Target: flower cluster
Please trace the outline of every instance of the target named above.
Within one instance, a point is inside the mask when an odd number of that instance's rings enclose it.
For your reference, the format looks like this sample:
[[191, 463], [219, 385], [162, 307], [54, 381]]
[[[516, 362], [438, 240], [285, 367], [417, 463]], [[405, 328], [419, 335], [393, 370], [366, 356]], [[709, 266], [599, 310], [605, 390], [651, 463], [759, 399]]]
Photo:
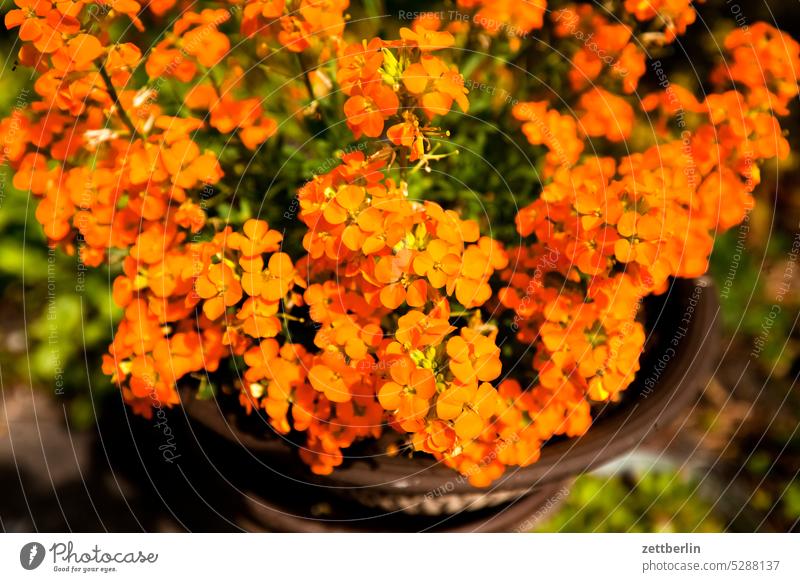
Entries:
[[[759, 181], [758, 162], [788, 156], [788, 147], [777, 117], [788, 113], [787, 102], [799, 94], [796, 76], [800, 45], [770, 26], [759, 23], [745, 42], [741, 31], [732, 32], [725, 43], [733, 58], [713, 74], [721, 92], [708, 94], [702, 102], [677, 84], [642, 98], [641, 107], [657, 125], [661, 143], [620, 159], [582, 155], [587, 138], [602, 137], [611, 143], [631, 136], [635, 109], [623, 97], [597, 87], [587, 90], [578, 101], [592, 100], [577, 127], [546, 102], [517, 104], [513, 111], [531, 145], [547, 147], [545, 171], [550, 178], [536, 201], [520, 210], [515, 221], [519, 234], [536, 242], [510, 251], [509, 267], [501, 274], [506, 286], [497, 293], [501, 305], [514, 311], [513, 326], [519, 342], [534, 345], [533, 365], [539, 384], [534, 393], [567, 390], [579, 401], [600, 402], [615, 401], [634, 378], [645, 337], [639, 314], [642, 298], [666, 290], [670, 277], [696, 277], [706, 272], [715, 234], [740, 223], [753, 205], [752, 193]], [[575, 435], [587, 430], [590, 420], [588, 408], [572, 410], [575, 419], [544, 435], [563, 434], [568, 424]], [[726, 84], [738, 81], [743, 92], [727, 90]], [[538, 410], [524, 409], [537, 425]], [[763, 70], [753, 55], [770, 63]]]
[[553, 13], [554, 33], [558, 38], [567, 39], [570, 46], [569, 56], [572, 67], [568, 73], [570, 84], [574, 90], [581, 91], [596, 83], [600, 77], [610, 76], [612, 80], [621, 84], [625, 93], [635, 92], [639, 80], [645, 71], [645, 55], [640, 46], [631, 41], [634, 33], [632, 28], [624, 24], [611, 22], [590, 5], [584, 5], [569, 6]]
[[[121, 256], [121, 274], [114, 280], [113, 298], [124, 314], [102, 368], [122, 387], [124, 398], [138, 411], [149, 416], [153, 406], [178, 404], [177, 381], [189, 374], [216, 370], [221, 360], [245, 348], [239, 335], [252, 338], [271, 337], [280, 329], [276, 316], [282, 296], [275, 296], [269, 280], [272, 273], [293, 283], [293, 265], [285, 254], [272, 254], [265, 265], [262, 254], [276, 252], [282, 236], [259, 221], [246, 222], [240, 234], [227, 229], [215, 233], [210, 241], [202, 242], [209, 223], [204, 204], [224, 174], [215, 152], [201, 148], [196, 138], [200, 131], [238, 133], [243, 143], [253, 148], [274, 133], [275, 122], [263, 114], [257, 100], [234, 99], [235, 78], [226, 81], [227, 95], [221, 98], [202, 84], [194, 86], [186, 104], [207, 114], [196, 117], [166, 116], [158, 103], [160, 81], [171, 77], [188, 84], [202, 71], [219, 63], [229, 49], [229, 39], [217, 29], [231, 16], [225, 9], [186, 13], [177, 19], [170, 35], [153, 48], [145, 60], [135, 44], [112, 44], [104, 36], [85, 33], [91, 20], [90, 3], [36, 3], [32, 10], [20, 0], [21, 9], [7, 14], [8, 27], [21, 26], [21, 60], [43, 70], [34, 87], [38, 98], [32, 105], [30, 115], [18, 118], [10, 159], [15, 165], [14, 186], [41, 198], [35, 213], [51, 244], [79, 253], [82, 264], [98, 267], [111, 256]], [[134, 68], [143, 65], [153, 84], [135, 92], [128, 88]], [[139, 10], [135, 2], [114, 8], [121, 15]], [[38, 32], [60, 39], [43, 46]], [[61, 23], [56, 35], [47, 29], [45, 21]]]
[[344, 105], [347, 124], [357, 140], [363, 135], [372, 138], [381, 137], [386, 126], [386, 136], [394, 144], [404, 149], [408, 161], [419, 161], [431, 147], [428, 136], [441, 134], [440, 130], [428, 125], [434, 118], [447, 114], [455, 102], [465, 113], [469, 105], [463, 79], [455, 66], [450, 65], [430, 53], [451, 46], [454, 42], [453, 34], [415, 26], [416, 30], [401, 28], [401, 40], [389, 42], [377, 38], [344, 47], [338, 63], [337, 78], [342, 90], [348, 98]]
[[294, 53], [301, 53], [309, 49], [325, 48], [326, 42], [340, 38], [345, 24], [344, 12], [349, 7], [349, 0], [302, 0], [295, 2], [288, 0], [248, 0], [244, 5], [240, 28], [242, 34], [247, 37], [268, 38], [276, 39], [281, 46]]
[[[394, 38], [345, 38], [348, 0], [250, 0], [194, 10], [182, 2], [16, 0], [5, 25], [20, 32], [19, 62], [37, 72], [31, 106], [0, 122], [4, 158], [14, 169], [13, 186], [37, 198], [36, 214], [50, 245], [77, 254], [84, 266], [107, 266], [115, 275], [112, 292], [121, 319], [102, 366], [133, 410], [144, 415], [180, 403], [179, 387], [211, 383], [300, 447], [300, 457], [317, 473], [326, 475], [344, 462], [346, 449], [360, 440], [385, 437], [396, 450], [425, 452], [465, 475], [474, 485], [488, 485], [508, 467], [533, 464], [548, 440], [585, 434], [592, 422], [594, 405], [618, 401], [638, 370], [646, 334], [639, 307], [644, 297], [666, 290], [671, 278], [704, 274], [715, 234], [740, 222], [751, 208], [761, 162], [790, 153], [780, 125], [799, 89], [800, 45], [766, 23], [729, 33], [724, 45], [731, 58], [711, 70], [709, 92], [701, 99], [654, 67], [661, 89], [634, 99], [647, 69], [645, 47], [670, 44], [696, 18], [692, 0], [626, 1], [612, 14], [582, 3], [549, 12], [543, 1], [457, 0], [469, 18], [445, 24], [434, 14], [421, 16]], [[447, 120], [471, 109], [476, 116], [498, 109], [497, 123], [509, 134], [524, 136], [539, 173], [515, 216], [516, 239], [496, 241], [479, 215], [466, 215], [433, 196], [431, 163], [449, 156], [435, 151], [452, 137]], [[264, 151], [276, 156], [318, 138], [317, 126], [366, 144], [346, 151], [302, 185], [291, 179], [293, 231], [252, 214], [261, 194], [232, 191], [253, 165], [259, 183], [278, 181]], [[518, 65], [483, 67], [471, 41], [503, 51], [563, 80], [565, 99], [514, 79]], [[564, 61], [553, 67], [526, 38], [547, 25]], [[164, 20], [170, 27], [153, 43], [145, 44], [146, 22]], [[521, 90], [526, 99], [498, 99], [488, 81]], [[131, 23], [136, 43], [112, 39], [111, 32]], [[265, 98], [259, 83], [281, 84]]]
[[[459, 329], [451, 323], [450, 299], [467, 309], [480, 308], [492, 295], [489, 278], [508, 263], [504, 251], [488, 237], [481, 237], [477, 223], [460, 219], [457, 214], [434, 203], [410, 200], [405, 185], [385, 176], [385, 156], [380, 152], [370, 157], [357, 152], [343, 156], [342, 164], [325, 175], [317, 176], [299, 191], [300, 217], [309, 228], [303, 242], [310, 258], [307, 268], [308, 288], [304, 295], [311, 319], [317, 324], [313, 344], [322, 351], [310, 359], [309, 380], [325, 412], [307, 427], [309, 433], [328, 434], [327, 441], [318, 436], [308, 442], [311, 450], [315, 439], [347, 447], [359, 433], [348, 429], [355, 410], [361, 412], [364, 431], [380, 434], [380, 418], [386, 414], [391, 425], [410, 434], [413, 448], [451, 459], [489, 427], [495, 409], [496, 391], [489, 382], [500, 375], [499, 348], [495, 345], [496, 329], [483, 325], [476, 310], [468, 325]], [[341, 463], [341, 454], [325, 450], [329, 460], [317, 462], [324, 467]]]

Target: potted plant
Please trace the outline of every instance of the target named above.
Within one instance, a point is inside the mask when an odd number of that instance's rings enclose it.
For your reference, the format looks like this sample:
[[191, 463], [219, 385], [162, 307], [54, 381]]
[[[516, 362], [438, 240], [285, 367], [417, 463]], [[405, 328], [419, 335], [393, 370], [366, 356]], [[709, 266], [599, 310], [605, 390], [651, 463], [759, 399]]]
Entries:
[[[613, 14], [587, 4], [458, 1], [451, 13], [398, 11], [394, 22], [383, 23], [365, 6], [349, 6], [347, 0], [253, 1], [187, 7], [175, 2], [33, 6], [20, 0], [5, 22], [21, 32], [20, 63], [37, 71], [33, 106], [3, 122], [15, 186], [38, 197], [37, 216], [51, 245], [79, 255], [82, 266], [109, 268], [120, 319], [103, 367], [133, 411], [150, 419], [180, 405], [191, 420], [254, 458], [295, 472], [300, 458], [308, 482], [390, 512], [446, 514], [487, 507], [500, 514], [522, 497], [530, 513], [554, 496], [571, 476], [632, 448], [657, 425], [676, 415], [708, 375], [715, 306], [705, 273], [715, 233], [739, 223], [750, 209], [761, 162], [789, 153], [778, 120], [798, 91], [791, 72], [800, 62], [797, 43], [765, 23], [735, 30], [725, 38], [726, 60], [705, 69], [715, 92], [702, 95], [675, 82], [658, 59], [695, 18], [695, 7], [624, 2]], [[148, 51], [144, 40], [157, 25], [166, 32]], [[266, 489], [261, 505], [281, 501]], [[115, 34], [126, 22], [139, 32]]]

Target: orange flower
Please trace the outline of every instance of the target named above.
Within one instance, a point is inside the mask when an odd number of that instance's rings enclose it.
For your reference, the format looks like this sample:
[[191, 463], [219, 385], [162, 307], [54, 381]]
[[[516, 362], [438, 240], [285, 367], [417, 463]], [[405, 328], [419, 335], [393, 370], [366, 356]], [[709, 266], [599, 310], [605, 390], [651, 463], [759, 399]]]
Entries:
[[379, 70], [384, 60], [381, 50], [384, 42], [377, 38], [373, 38], [368, 42], [351, 44], [346, 47], [338, 62], [337, 80], [342, 90], [346, 95], [351, 96], [362, 90], [366, 87], [380, 81]]
[[93, 61], [105, 54], [106, 49], [95, 36], [84, 34], [78, 34], [69, 40], [66, 44], [53, 54], [52, 59], [53, 65], [58, 69], [65, 72], [76, 70], [83, 70], [89, 68]]
[[195, 284], [197, 294], [204, 299], [203, 306], [203, 313], [212, 320], [218, 319], [225, 311], [226, 307], [234, 305], [242, 299], [242, 287], [231, 268], [225, 262], [209, 265], [207, 272], [198, 278]]
[[402, 28], [399, 30], [401, 39], [414, 43], [421, 51], [426, 52], [448, 48], [454, 44], [455, 40], [453, 36], [449, 32], [420, 28], [413, 30], [406, 28]]
[[398, 422], [403, 429], [412, 432], [422, 429], [424, 425], [424, 420], [430, 406], [430, 400], [436, 392], [436, 382], [433, 372], [429, 369], [417, 368], [410, 358], [400, 358], [391, 361], [390, 376], [392, 380], [382, 385], [378, 392], [378, 400], [383, 408], [394, 413]]
[[236, 232], [232, 233], [228, 241], [231, 248], [240, 251], [243, 257], [253, 257], [265, 253], [271, 253], [279, 250], [281, 242], [283, 238], [282, 234], [277, 231], [270, 229], [266, 221], [254, 219], [249, 219], [244, 224], [242, 228], [243, 234]]
[[464, 80], [458, 72], [456, 67], [447, 67], [443, 61], [431, 55], [423, 55], [418, 63], [411, 64], [403, 71], [402, 81], [406, 89], [419, 100], [419, 104], [428, 118], [432, 119], [438, 115], [444, 115], [449, 112], [454, 101], [458, 104], [462, 111], [467, 112], [469, 105], [467, 97], [468, 89], [464, 87]]
[[419, 307], [427, 301], [427, 285], [423, 279], [413, 278], [409, 275], [414, 254], [408, 250], [401, 250], [397, 254], [381, 257], [375, 265], [375, 279], [384, 286], [380, 293], [381, 304], [390, 309], [394, 309], [406, 302], [412, 307]]
[[172, 183], [181, 188], [192, 188], [201, 183], [214, 183], [221, 177], [222, 172], [216, 157], [212, 152], [201, 153], [199, 146], [193, 141], [186, 138], [160, 150], [161, 160], [166, 170], [172, 178]]
[[425, 145], [424, 138], [419, 126], [419, 122], [414, 114], [407, 111], [402, 113], [404, 121], [391, 126], [387, 131], [387, 137], [393, 144], [408, 148], [410, 151], [409, 161], [415, 161], [421, 158], [425, 150]]
[[347, 123], [357, 140], [362, 134], [371, 137], [377, 137], [382, 134], [384, 126], [384, 120], [396, 113], [399, 103], [397, 96], [390, 88], [380, 84], [372, 84], [367, 87], [362, 94], [354, 95], [347, 100], [344, 106], [344, 111], [347, 118]]
[[492, 338], [478, 334], [467, 328], [462, 328], [460, 336], [452, 337], [447, 343], [447, 354], [450, 359], [448, 368], [458, 381], [467, 384], [477, 381], [487, 382], [496, 379], [501, 373], [500, 350], [495, 344]]
[[613, 142], [622, 141], [630, 137], [633, 128], [634, 114], [632, 107], [623, 99], [597, 87], [581, 95], [579, 105], [585, 112], [580, 119], [580, 127], [588, 135], [592, 137], [605, 137]]
[[394, 338], [407, 350], [422, 349], [440, 342], [455, 329], [448, 322], [449, 308], [446, 313], [439, 313], [433, 312], [426, 314], [417, 310], [412, 310], [399, 318]]
[[548, 110], [548, 102], [525, 102], [516, 104], [511, 111], [514, 117], [525, 122], [522, 126], [522, 130], [529, 142], [534, 145], [545, 145], [550, 151], [547, 157], [548, 163], [554, 168], [560, 166], [570, 166], [577, 161], [584, 148], [582, 140], [578, 138], [578, 124], [572, 116], [561, 115], [555, 110]]
[[296, 282], [298, 278], [290, 257], [285, 253], [274, 253], [269, 259], [266, 270], [264, 267], [264, 261], [260, 255], [253, 257], [241, 257], [240, 264], [244, 270], [241, 282], [241, 286], [245, 293], [252, 297], [261, 296], [265, 301], [277, 302], [286, 296], [290, 289]]
[[243, 320], [242, 331], [251, 337], [258, 338], [271, 338], [276, 336], [280, 332], [282, 328], [280, 320], [275, 316], [279, 310], [279, 303], [267, 300], [257, 296], [248, 298], [243, 304], [241, 308], [236, 315], [237, 319]]
[[547, 5], [546, 0], [527, 0], [523, 2], [517, 2], [513, 0], [458, 0], [458, 5], [466, 8], [481, 7], [471, 21], [493, 34], [504, 33], [510, 36], [524, 36], [532, 30], [541, 28], [543, 24], [543, 18]]
[[652, 216], [646, 215], [642, 216], [634, 212], [626, 212], [620, 219], [617, 225], [617, 229], [621, 237], [615, 244], [615, 253], [618, 260], [624, 263], [635, 261], [644, 266], [653, 265], [658, 255], [658, 244], [663, 228], [659, 220]]
[[5, 17], [5, 24], [8, 29], [19, 27], [19, 36], [21, 41], [33, 43], [37, 50], [43, 53], [53, 53], [63, 45], [62, 34], [74, 34], [80, 29], [80, 25], [74, 15], [66, 15], [54, 9], [52, 3], [41, 0], [14, 0], [19, 9], [10, 10]]
[[425, 276], [433, 287], [437, 289], [454, 282], [461, 267], [461, 261], [459, 256], [451, 251], [446, 243], [438, 238], [429, 242], [424, 252], [417, 254], [413, 261], [413, 270], [417, 275]]
[[310, 382], [313, 388], [322, 393], [332, 402], [346, 402], [350, 400], [351, 394], [349, 383], [353, 381], [353, 377], [357, 375], [354, 370], [348, 368], [343, 364], [339, 362], [333, 363], [329, 360], [328, 362], [316, 365], [311, 368], [308, 373]]

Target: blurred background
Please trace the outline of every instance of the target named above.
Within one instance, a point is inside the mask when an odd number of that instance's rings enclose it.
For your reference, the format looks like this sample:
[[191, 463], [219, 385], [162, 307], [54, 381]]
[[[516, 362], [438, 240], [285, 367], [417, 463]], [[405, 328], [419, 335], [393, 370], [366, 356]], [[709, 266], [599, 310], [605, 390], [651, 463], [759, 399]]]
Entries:
[[[685, 418], [625, 458], [577, 479], [568, 495], [555, 501], [546, 517], [535, 526], [538, 531], [798, 531], [800, 520], [800, 392], [796, 386], [800, 367], [800, 266], [796, 252], [800, 241], [800, 108], [795, 107], [788, 125], [793, 154], [779, 166], [765, 166], [757, 205], [746, 223], [718, 237], [710, 269], [722, 294], [720, 360], [715, 376]], [[135, 466], [137, 451], [100, 437], [100, 427], [131, 421], [115, 388], [101, 372], [99, 362], [108, 345], [117, 314], [109, 298], [109, 273], [105, 270], [79, 271], [75, 259], [60, 252], [49, 253], [28, 196], [12, 188], [12, 170], [4, 164], [0, 178], [0, 487], [0, 528], [6, 531], [51, 530], [180, 530], [186, 527], [228, 527], [217, 520], [186, 524], [175, 518], [156, 490], [143, 487], [141, 478], [110, 470], [122, 455], [135, 455], [128, 461]], [[0, 117], [10, 116], [24, 92], [31, 90], [28, 73], [14, 66], [13, 36], [3, 32], [0, 41]], [[710, 44], [731, 28], [731, 2], [712, 0], [698, 6], [699, 17], [715, 35], [691, 33], [681, 41], [690, 55], [696, 45]], [[744, 2], [748, 22], [764, 19], [800, 38], [796, 0]], [[675, 58], [671, 74], [679, 75], [686, 62]], [[407, 2], [402, 5], [411, 10], [426, 3]], [[719, 14], [729, 21], [718, 30]], [[3, 0], [3, 15], [14, 5]], [[749, 356], [758, 345], [757, 357]]]

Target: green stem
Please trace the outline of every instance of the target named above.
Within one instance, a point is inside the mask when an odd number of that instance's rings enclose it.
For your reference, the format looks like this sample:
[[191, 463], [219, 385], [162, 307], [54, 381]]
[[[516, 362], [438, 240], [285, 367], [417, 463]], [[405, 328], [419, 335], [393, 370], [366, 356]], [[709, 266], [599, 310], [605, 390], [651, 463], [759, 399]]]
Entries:
[[286, 321], [297, 321], [295, 322], [305, 323], [305, 319], [290, 315], [291, 314], [284, 313], [282, 312], [277, 314], [277, 318], [278, 316]]
[[295, 53], [296, 58], [303, 78], [304, 84], [309, 96], [309, 107], [313, 106], [316, 101], [317, 106], [315, 110], [323, 127], [324, 133], [329, 131], [330, 127], [325, 118], [322, 105], [322, 102], [315, 97], [309, 74], [309, 69], [305, 63], [301, 53]]
[[143, 137], [138, 131], [122, 106], [117, 92], [107, 71], [102, 63], [98, 65], [98, 69], [102, 79], [103, 79], [110, 97], [114, 102], [115, 108], [120, 118], [129, 130], [133, 136], [140, 138]]

